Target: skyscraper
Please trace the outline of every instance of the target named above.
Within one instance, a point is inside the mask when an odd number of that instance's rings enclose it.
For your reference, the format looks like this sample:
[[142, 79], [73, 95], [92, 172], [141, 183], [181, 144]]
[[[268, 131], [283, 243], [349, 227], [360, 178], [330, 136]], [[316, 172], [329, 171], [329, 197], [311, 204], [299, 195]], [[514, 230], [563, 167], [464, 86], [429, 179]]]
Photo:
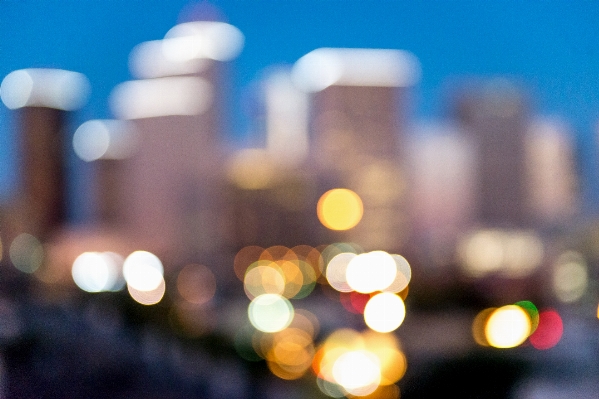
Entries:
[[65, 173], [66, 169], [65, 127], [66, 112], [79, 108], [85, 101], [89, 90], [89, 83], [83, 75], [75, 72], [53, 69], [25, 69], [11, 72], [3, 79], [1, 90], [2, 101], [10, 109], [17, 110], [19, 118], [20, 141], [20, 184], [16, 200], [16, 215], [18, 230], [45, 239], [65, 222], [67, 210]]
[[405, 203], [406, 182], [401, 157], [402, 137], [405, 133], [406, 123], [406, 89], [416, 83], [419, 77], [419, 66], [415, 57], [407, 52], [395, 50], [321, 48], [313, 51], [301, 58], [294, 66], [294, 78], [300, 88], [312, 93], [311, 117], [312, 122], [311, 162], [319, 177], [319, 190], [322, 194], [329, 189], [340, 187], [352, 189], [361, 197], [364, 208], [363, 217], [357, 226], [346, 232], [328, 232], [322, 237], [328, 241], [354, 241], [368, 250], [378, 249], [392, 250], [401, 246], [408, 236], [408, 224]]
[[528, 123], [528, 104], [522, 92], [512, 83], [502, 79], [496, 79], [467, 89], [457, 94], [455, 106], [455, 115], [458, 121], [472, 141], [475, 149], [476, 191], [476, 213], [475, 220], [484, 225], [508, 228], [524, 227], [530, 223], [530, 214], [528, 210], [528, 189], [527, 185], [525, 136]]
[[224, 200], [223, 174], [224, 150], [222, 145], [223, 97], [223, 62], [235, 57], [243, 45], [243, 36], [234, 26], [220, 22], [197, 21], [180, 24], [171, 29], [163, 40], [142, 43], [132, 51], [130, 63], [133, 74], [143, 79], [126, 82], [116, 87], [111, 98], [111, 107], [118, 118], [132, 121], [139, 138], [132, 156], [123, 161], [123, 187], [122, 192], [124, 221], [149, 247], [171, 260], [186, 260], [203, 254], [214, 253], [224, 244], [228, 220], [224, 215], [227, 206]]

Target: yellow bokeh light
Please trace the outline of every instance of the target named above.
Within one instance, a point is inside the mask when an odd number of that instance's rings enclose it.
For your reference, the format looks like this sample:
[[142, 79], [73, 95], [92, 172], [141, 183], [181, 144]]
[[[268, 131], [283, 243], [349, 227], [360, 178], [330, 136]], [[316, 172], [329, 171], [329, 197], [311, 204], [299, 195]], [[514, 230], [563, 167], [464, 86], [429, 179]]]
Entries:
[[258, 261], [253, 264], [251, 268], [249, 268], [245, 276], [244, 283], [245, 294], [251, 299], [263, 294], [282, 294], [285, 289], [285, 278], [282, 270], [278, 267], [276, 263], [268, 261]]
[[346, 189], [333, 189], [323, 194], [320, 198], [317, 205], [317, 214], [320, 221], [324, 226], [332, 230], [347, 230], [352, 228], [359, 223], [363, 215], [363, 205], [359, 196], [353, 191]]
[[477, 314], [473, 321], [472, 327], [472, 331], [473, 337], [476, 343], [482, 346], [490, 346], [485, 335], [485, 327], [490, 316], [497, 308], [487, 308]]
[[357, 396], [364, 396], [373, 392], [379, 386], [381, 379], [381, 372], [378, 358], [371, 353], [365, 350], [358, 350], [356, 351], [349, 351], [338, 357], [333, 366], [332, 372], [336, 383], [343, 387], [349, 394]]
[[364, 311], [364, 319], [368, 327], [375, 331], [384, 333], [393, 331], [399, 327], [403, 322], [405, 317], [405, 306], [403, 300], [398, 296], [392, 293], [384, 293], [376, 294], [371, 298], [366, 305]]
[[508, 305], [497, 309], [489, 316], [485, 328], [485, 338], [490, 345], [497, 348], [510, 348], [515, 347], [521, 344], [527, 339], [530, 334], [531, 328], [531, 321], [529, 316], [521, 307], [514, 305]]

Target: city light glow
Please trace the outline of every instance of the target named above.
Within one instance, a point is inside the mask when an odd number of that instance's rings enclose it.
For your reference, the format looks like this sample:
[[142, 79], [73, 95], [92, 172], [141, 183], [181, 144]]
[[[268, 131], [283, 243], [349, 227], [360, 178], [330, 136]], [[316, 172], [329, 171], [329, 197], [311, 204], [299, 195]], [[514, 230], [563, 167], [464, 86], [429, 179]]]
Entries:
[[166, 33], [164, 43], [163, 52], [166, 58], [179, 62], [195, 58], [207, 58], [218, 61], [228, 61], [234, 59], [242, 50], [244, 43], [244, 36], [240, 30], [234, 26], [223, 22], [213, 21], [195, 21], [179, 24], [172, 28]]
[[139, 290], [135, 288], [129, 284], [127, 284], [127, 288], [130, 295], [132, 299], [141, 304], [148, 306], [156, 304], [160, 302], [165, 294], [166, 286], [164, 279], [160, 275], [160, 280], [158, 284], [155, 288], [148, 290]]
[[30, 234], [22, 233], [13, 240], [9, 248], [9, 257], [14, 266], [19, 270], [26, 273], [33, 273], [41, 266], [44, 259], [44, 248], [37, 238]]
[[263, 294], [253, 299], [248, 308], [249, 320], [255, 328], [263, 332], [272, 333], [280, 331], [286, 328], [292, 322], [294, 314], [294, 309], [290, 302], [285, 298], [280, 295], [274, 294]]
[[530, 336], [529, 340], [532, 346], [540, 350], [546, 350], [551, 348], [558, 344], [563, 334], [563, 322], [558, 312], [550, 309], [539, 312], [539, 323], [537, 328], [534, 333]]
[[118, 263], [118, 255], [114, 254], [95, 252], [84, 252], [76, 258], [72, 266], [72, 276], [75, 283], [82, 290], [93, 293], [105, 291], [112, 291], [117, 287], [119, 278], [121, 264]]
[[338, 291], [343, 292], [350, 292], [352, 289], [347, 282], [346, 271], [351, 260], [355, 258], [358, 254], [344, 252], [334, 256], [328, 263], [326, 269], [326, 277], [329, 284]]
[[556, 296], [561, 302], [570, 303], [577, 301], [585, 294], [588, 284], [588, 276], [587, 265], [583, 257], [579, 253], [573, 252], [566, 252], [559, 257], [554, 266], [552, 279], [553, 287]]
[[397, 50], [375, 49], [321, 48], [312, 51], [298, 60], [293, 67], [293, 78], [296, 85], [307, 92], [317, 92], [323, 90], [332, 85], [386, 87], [402, 87], [414, 85], [420, 79], [420, 67], [417, 58], [409, 52]]
[[411, 280], [412, 273], [411, 268], [407, 260], [403, 256], [395, 254], [391, 254], [391, 257], [394, 259], [396, 267], [396, 274], [394, 279], [392, 283], [381, 291], [399, 293], [406, 289]]
[[406, 313], [405, 305], [403, 301], [399, 296], [392, 293], [381, 293], [374, 296], [369, 300], [364, 309], [364, 319], [367, 326], [373, 330], [378, 332], [385, 333], [390, 332], [395, 330], [403, 323]]
[[133, 126], [129, 123], [124, 121], [110, 120], [92, 120], [83, 123], [75, 132], [73, 138], [73, 148], [77, 156], [86, 162], [90, 162], [99, 159], [122, 159], [126, 158], [132, 154], [136, 145], [136, 137]]
[[88, 79], [80, 73], [56, 69], [24, 69], [11, 72], [4, 78], [0, 86], [0, 97], [5, 105], [10, 109], [16, 109], [24, 107], [45, 107], [69, 111], [80, 108], [86, 101], [90, 91], [90, 85]]
[[263, 294], [275, 294], [282, 295], [286, 286], [286, 282], [284, 273], [276, 263], [271, 261], [258, 261], [251, 265], [246, 274], [244, 280], [244, 289], [249, 299], [252, 299]]
[[363, 205], [359, 196], [351, 190], [339, 188], [328, 191], [321, 196], [317, 205], [317, 214], [320, 221], [325, 227], [334, 230], [347, 230], [356, 226], [360, 221], [363, 215]]
[[512, 348], [520, 345], [529, 337], [531, 329], [531, 321], [527, 313], [521, 307], [514, 305], [506, 305], [495, 310], [491, 313], [486, 322], [485, 329], [485, 337], [490, 346], [498, 348]]
[[244, 149], [236, 153], [229, 164], [227, 174], [230, 181], [240, 188], [248, 190], [257, 190], [267, 188], [273, 184], [276, 177], [276, 168], [271, 155], [265, 149]]
[[511, 278], [521, 278], [530, 275], [540, 264], [543, 259], [544, 253], [543, 245], [540, 239], [535, 233], [528, 231], [515, 231], [492, 229], [486, 229], [473, 232], [462, 239], [458, 248], [462, 269], [470, 277], [483, 277], [490, 274], [497, 274]]
[[164, 282], [163, 276], [164, 270], [162, 263], [156, 255], [146, 251], [135, 251], [126, 258], [123, 265], [123, 274], [128, 286], [138, 291], [154, 291], [158, 286]]
[[389, 254], [383, 251], [373, 251], [366, 253], [360, 254], [353, 258], [347, 266], [346, 273], [347, 284], [354, 290], [361, 293], [371, 293], [375, 291], [381, 291], [390, 286], [394, 281], [398, 270], [394, 258]]
[[128, 81], [116, 86], [110, 97], [110, 105], [113, 113], [121, 119], [128, 120], [140, 119], [164, 116], [187, 116], [203, 114], [212, 105], [213, 89], [210, 83], [202, 78], [196, 77], [180, 76], [182, 77], [166, 77], [147, 80]]
[[378, 358], [368, 351], [361, 350], [349, 351], [344, 353], [338, 357], [333, 366], [332, 373], [336, 383], [343, 387], [346, 392], [352, 395], [359, 396], [364, 396], [374, 391], [378, 386], [381, 380], [381, 372]]

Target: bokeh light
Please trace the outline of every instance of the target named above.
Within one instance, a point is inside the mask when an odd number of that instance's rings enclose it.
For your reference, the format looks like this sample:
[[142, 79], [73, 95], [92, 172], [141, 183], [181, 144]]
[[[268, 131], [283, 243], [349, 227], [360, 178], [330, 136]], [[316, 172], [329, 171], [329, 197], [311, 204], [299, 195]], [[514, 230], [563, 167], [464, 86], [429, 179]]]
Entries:
[[90, 90], [89, 80], [81, 73], [57, 69], [26, 69], [10, 72], [3, 80], [0, 87], [0, 97], [5, 105], [10, 109], [16, 109], [30, 106], [45, 107], [69, 111], [80, 108], [87, 100]]
[[[194, 21], [176, 25], [166, 33], [164, 42], [168, 43], [163, 48], [163, 52], [166, 57], [175, 61], [180, 62], [195, 58], [206, 58], [218, 61], [228, 61], [234, 59], [240, 52], [244, 44], [244, 35], [237, 27], [223, 22], [215, 21]], [[180, 41], [170, 45], [169, 41], [175, 41], [179, 39]]]
[[378, 358], [368, 351], [361, 350], [349, 351], [343, 354], [335, 361], [332, 371], [335, 380], [347, 393], [357, 396], [363, 396], [373, 392], [378, 386], [381, 380], [381, 372]]
[[356, 254], [344, 252], [333, 257], [328, 263], [326, 269], [326, 278], [331, 287], [341, 292], [349, 292], [353, 289], [348, 285], [346, 275], [347, 268], [351, 260], [357, 256]]
[[287, 327], [293, 319], [294, 313], [293, 307], [289, 301], [281, 295], [271, 294], [263, 294], [253, 299], [248, 308], [248, 313], [249, 319], [253, 326], [260, 331], [272, 333], [280, 331]]
[[399, 293], [407, 289], [409, 283], [410, 283], [412, 274], [410, 266], [408, 262], [403, 256], [395, 254], [391, 254], [391, 256], [394, 260], [396, 265], [396, 274], [394, 279], [392, 283], [387, 287], [381, 290], [387, 292]]
[[239, 188], [247, 190], [254, 190], [265, 189], [271, 186], [274, 182], [276, 175], [276, 167], [271, 154], [264, 149], [245, 149], [236, 153], [230, 162], [228, 167], [227, 174], [229, 180]]
[[334, 230], [347, 230], [356, 226], [361, 220], [363, 213], [363, 205], [359, 196], [351, 190], [339, 188], [328, 191], [321, 196], [317, 205], [317, 214], [320, 221], [325, 227]]
[[126, 258], [123, 265], [123, 275], [129, 287], [139, 291], [154, 291], [158, 286], [164, 282], [163, 275], [164, 271], [162, 263], [156, 255], [146, 251], [135, 251]]
[[491, 315], [497, 308], [487, 308], [478, 313], [476, 317], [474, 318], [472, 326], [472, 334], [475, 341], [478, 345], [485, 346], [491, 346], [487, 340], [485, 332], [485, 328], [488, 320]]
[[403, 323], [406, 313], [404, 302], [400, 297], [392, 293], [381, 293], [372, 297], [365, 306], [364, 313], [364, 320], [368, 327], [375, 331], [384, 333], [392, 331], [396, 329]]
[[216, 279], [212, 271], [206, 266], [198, 264], [188, 264], [180, 271], [177, 277], [177, 290], [182, 298], [191, 303], [198, 305], [202, 305], [208, 302], [214, 297], [216, 290]]
[[375, 291], [381, 291], [388, 287], [394, 282], [397, 272], [397, 266], [393, 257], [389, 254], [383, 251], [374, 251], [358, 255], [349, 262], [346, 272], [347, 284], [354, 290], [361, 293], [371, 293]]
[[213, 98], [213, 87], [208, 81], [200, 77], [184, 76], [173, 76], [159, 78], [124, 82], [114, 88], [109, 100], [112, 111], [120, 119], [129, 120], [150, 118], [163, 116], [186, 115], [198, 115], [207, 111], [212, 104]]
[[253, 299], [263, 294], [283, 294], [286, 286], [286, 282], [284, 273], [275, 262], [263, 260], [253, 263], [250, 267], [247, 272], [244, 279], [244, 289], [249, 299]]
[[567, 303], [571, 303], [580, 299], [586, 291], [588, 284], [588, 274], [587, 265], [582, 255], [578, 253], [570, 251], [563, 254], [559, 257], [554, 266], [552, 282], [554, 291], [557, 298], [562, 302]]
[[490, 346], [498, 348], [510, 348], [515, 347], [521, 344], [527, 339], [530, 334], [531, 328], [531, 321], [527, 313], [521, 307], [514, 305], [507, 305], [497, 309], [491, 313], [486, 323], [485, 330], [485, 337]]
[[160, 275], [160, 280], [158, 284], [155, 288], [148, 290], [139, 290], [132, 286], [127, 284], [128, 291], [132, 299], [141, 304], [147, 306], [156, 304], [160, 302], [165, 294], [166, 286], [164, 279]]
[[530, 336], [529, 340], [532, 346], [540, 350], [545, 350], [554, 347], [561, 339], [563, 332], [563, 323], [561, 318], [557, 311], [550, 309], [539, 312], [539, 323], [537, 328], [534, 333]]
[[520, 307], [525, 310], [529, 317], [531, 322], [531, 335], [535, 331], [538, 326], [539, 322], [539, 312], [537, 307], [530, 301], [525, 300], [521, 301], [515, 303], [515, 305]]
[[122, 263], [117, 261], [120, 257], [116, 254], [101, 253], [97, 252], [84, 252], [76, 258], [72, 266], [72, 276], [75, 283], [79, 288], [85, 291], [95, 293], [95, 292], [110, 291], [114, 290], [118, 285], [120, 271], [119, 269]]
[[493, 273], [497, 273], [510, 278], [520, 278], [530, 275], [540, 264], [544, 255], [543, 245], [536, 233], [529, 231], [489, 229], [474, 231], [462, 239], [459, 244], [458, 250], [463, 270], [466, 274], [472, 277], [481, 277]]
[[33, 273], [41, 266], [44, 259], [44, 248], [38, 239], [30, 234], [22, 233], [13, 240], [9, 248], [9, 257], [14, 266], [19, 270], [26, 273]]
[[235, 274], [240, 281], [244, 281], [247, 270], [251, 264], [259, 260], [260, 256], [263, 252], [264, 248], [257, 246], [247, 246], [238, 251], [234, 259], [234, 270]]
[[128, 157], [134, 152], [137, 142], [137, 136], [131, 122], [112, 120], [90, 120], [82, 124], [75, 132], [73, 138], [73, 148], [77, 156], [84, 161], [89, 162], [99, 159], [123, 159]]

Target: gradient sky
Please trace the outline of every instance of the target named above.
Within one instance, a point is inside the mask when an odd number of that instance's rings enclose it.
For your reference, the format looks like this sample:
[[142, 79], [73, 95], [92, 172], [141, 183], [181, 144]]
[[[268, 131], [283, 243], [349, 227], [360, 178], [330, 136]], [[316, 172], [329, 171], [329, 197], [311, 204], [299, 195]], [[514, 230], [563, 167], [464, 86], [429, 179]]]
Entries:
[[[317, 47], [364, 47], [405, 49], [414, 53], [421, 60], [423, 77], [415, 92], [414, 114], [416, 120], [441, 119], [446, 116], [445, 105], [446, 91], [453, 81], [475, 76], [506, 76], [516, 79], [532, 94], [534, 114], [557, 116], [570, 124], [581, 158], [587, 207], [599, 209], [594, 200], [599, 188], [593, 128], [599, 116], [599, 2], [543, 1], [457, 1], [289, 0], [213, 0], [228, 22], [238, 27], [245, 35], [246, 43], [241, 55], [232, 64], [231, 139], [241, 141], [247, 136], [248, 124], [240, 99], [265, 68], [278, 64], [290, 64]], [[82, 122], [89, 119], [111, 117], [106, 100], [114, 85], [131, 78], [127, 65], [129, 50], [142, 41], [160, 39], [179, 20], [188, 0], [0, 0], [0, 79], [14, 69], [34, 67], [52, 67], [78, 71], [88, 76], [92, 86], [91, 100], [74, 118], [69, 134]], [[15, 140], [13, 113], [0, 104], [0, 195], [6, 195], [16, 182]], [[80, 168], [82, 164], [75, 162], [73, 168]]]

